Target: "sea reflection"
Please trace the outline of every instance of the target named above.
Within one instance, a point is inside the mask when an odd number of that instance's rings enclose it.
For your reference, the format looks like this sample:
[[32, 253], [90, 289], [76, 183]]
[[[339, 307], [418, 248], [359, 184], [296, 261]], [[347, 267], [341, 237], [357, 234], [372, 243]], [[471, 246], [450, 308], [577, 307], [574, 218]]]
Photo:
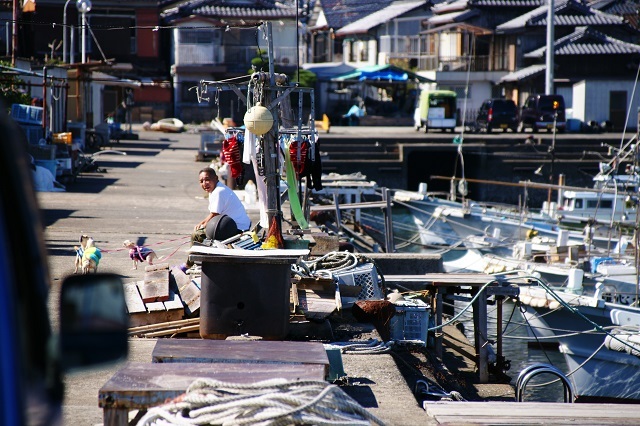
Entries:
[[[506, 300], [503, 304], [503, 325], [501, 329], [505, 330], [503, 342], [503, 356], [511, 362], [510, 370], [505, 373], [511, 377], [511, 384], [514, 385], [520, 372], [529, 365], [536, 363], [542, 363], [551, 364], [566, 373], [568, 368], [563, 355], [556, 348], [536, 348], [529, 345], [524, 319], [514, 303]], [[528, 382], [524, 395], [524, 401], [555, 402], [564, 402], [564, 391], [563, 386], [556, 376], [549, 374], [541, 374], [534, 377]], [[488, 318], [489, 340], [495, 340], [496, 334], [496, 305], [488, 305]], [[473, 325], [472, 310], [470, 309], [461, 316], [461, 321], [464, 325], [466, 337], [473, 343]], [[455, 308], [456, 315], [466, 304], [460, 301], [455, 301]]]

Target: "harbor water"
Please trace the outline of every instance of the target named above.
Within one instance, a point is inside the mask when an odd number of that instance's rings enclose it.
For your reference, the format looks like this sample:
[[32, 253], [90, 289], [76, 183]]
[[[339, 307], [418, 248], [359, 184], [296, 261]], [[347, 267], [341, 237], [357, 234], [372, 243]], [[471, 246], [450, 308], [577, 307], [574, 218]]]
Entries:
[[[508, 299], [503, 304], [503, 319], [502, 323], [503, 337], [503, 357], [510, 362], [510, 368], [506, 373], [511, 379], [511, 384], [515, 384], [520, 372], [528, 366], [537, 363], [551, 364], [567, 375], [569, 371], [563, 355], [554, 347], [544, 347], [529, 339], [526, 330], [526, 323], [516, 304]], [[542, 374], [530, 380], [524, 393], [524, 401], [551, 402], [564, 402], [564, 396], [563, 384], [555, 376], [548, 374]], [[488, 319], [489, 341], [496, 341], [496, 305], [488, 305]], [[460, 316], [460, 321], [464, 325], [465, 335], [473, 344], [473, 325], [472, 310], [470, 309]], [[459, 312], [466, 306], [465, 302], [455, 301], [455, 314]]]

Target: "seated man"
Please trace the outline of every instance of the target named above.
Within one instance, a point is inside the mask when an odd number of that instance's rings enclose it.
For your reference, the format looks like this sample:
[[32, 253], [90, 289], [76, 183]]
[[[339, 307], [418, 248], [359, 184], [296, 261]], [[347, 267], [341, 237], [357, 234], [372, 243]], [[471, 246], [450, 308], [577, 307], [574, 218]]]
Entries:
[[[191, 237], [191, 242], [202, 242], [207, 236], [207, 225], [214, 217], [223, 215], [229, 217], [223, 221], [218, 221], [222, 226], [209, 227], [215, 230], [227, 230], [236, 226], [238, 233], [250, 230], [251, 222], [245, 210], [244, 206], [234, 191], [219, 181], [219, 179], [214, 169], [209, 167], [202, 169], [199, 173], [199, 182], [201, 186], [208, 194], [209, 201], [208, 208], [209, 212], [207, 216], [194, 227], [194, 231]], [[189, 261], [183, 266], [186, 266], [185, 270], [194, 265]], [[211, 235], [210, 238], [216, 239], [216, 235]]]
[[348, 125], [358, 125], [361, 117], [362, 117], [366, 114], [364, 114], [364, 109], [359, 106], [354, 104], [349, 110], [343, 117], [347, 119], [348, 121]]

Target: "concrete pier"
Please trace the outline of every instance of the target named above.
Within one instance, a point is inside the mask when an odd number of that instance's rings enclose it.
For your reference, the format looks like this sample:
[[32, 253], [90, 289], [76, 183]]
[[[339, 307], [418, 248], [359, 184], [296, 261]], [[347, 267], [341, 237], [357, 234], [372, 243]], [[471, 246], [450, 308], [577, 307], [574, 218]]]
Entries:
[[[128, 155], [106, 155], [97, 156], [98, 171], [81, 175], [63, 192], [38, 193], [38, 199], [46, 227], [44, 231], [49, 257], [51, 279], [50, 310], [54, 330], [58, 325], [58, 299], [61, 280], [72, 273], [75, 254], [73, 247], [82, 233], [92, 236], [103, 254], [98, 270], [118, 274], [126, 281], [140, 280], [144, 273], [144, 268], [132, 270], [128, 252], [121, 247], [125, 238], [152, 247], [163, 260], [174, 267], [187, 259], [188, 238], [193, 228], [206, 214], [207, 203], [197, 181], [197, 172], [207, 164], [195, 161], [200, 139], [196, 133], [170, 134], [143, 131], [134, 127], [140, 140], [124, 140], [111, 147]], [[633, 424], [640, 416], [640, 407], [630, 406], [551, 404], [544, 403], [519, 405], [509, 402], [509, 385], [484, 385], [477, 382], [473, 365], [461, 360], [463, 352], [474, 351], [469, 347], [450, 344], [444, 341], [445, 362], [442, 367], [432, 363], [427, 351], [399, 351], [395, 354], [369, 355], [345, 355], [343, 360], [351, 391], [364, 407], [390, 425], [483, 424], [523, 424], [527, 423], [550, 424]], [[111, 365], [97, 369], [65, 376], [64, 425], [95, 425], [103, 423], [103, 414], [98, 404], [98, 391], [121, 365]], [[464, 394], [483, 402], [446, 406], [427, 405], [425, 410], [414, 397], [415, 379], [429, 374], [435, 379], [441, 379], [446, 386], [457, 384]], [[425, 273], [439, 267], [439, 258], [425, 255], [403, 256], [372, 254], [384, 274]], [[128, 362], [150, 362], [156, 339], [132, 338], [130, 342]], [[345, 317], [344, 328], [351, 327], [348, 331], [364, 340], [380, 336], [374, 328], [366, 324], [354, 324]], [[330, 135], [341, 135], [341, 127], [332, 127]], [[381, 129], [375, 128], [367, 134], [381, 133]], [[252, 219], [256, 220], [257, 211], [250, 211]], [[358, 131], [363, 132], [363, 128], [350, 128]], [[323, 142], [329, 138], [323, 134]]]

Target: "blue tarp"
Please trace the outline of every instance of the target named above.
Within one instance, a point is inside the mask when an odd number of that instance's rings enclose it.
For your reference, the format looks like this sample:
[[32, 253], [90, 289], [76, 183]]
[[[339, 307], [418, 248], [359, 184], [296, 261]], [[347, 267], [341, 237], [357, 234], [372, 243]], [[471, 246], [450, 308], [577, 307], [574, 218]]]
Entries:
[[428, 83], [426, 82], [434, 83], [435, 81], [395, 66], [391, 65], [377, 65], [375, 66], [369, 66], [357, 69], [335, 77], [331, 78], [332, 81], [343, 82], [354, 82], [359, 81], [364, 82], [368, 81], [375, 82], [393, 81], [391, 82], [407, 82], [409, 79], [421, 82]]
[[408, 75], [406, 72], [404, 73], [393, 70], [385, 70], [383, 71], [375, 71], [369, 72], [365, 71], [361, 71], [361, 74], [359, 78], [360, 81], [374, 80], [397, 81], [408, 81]]

